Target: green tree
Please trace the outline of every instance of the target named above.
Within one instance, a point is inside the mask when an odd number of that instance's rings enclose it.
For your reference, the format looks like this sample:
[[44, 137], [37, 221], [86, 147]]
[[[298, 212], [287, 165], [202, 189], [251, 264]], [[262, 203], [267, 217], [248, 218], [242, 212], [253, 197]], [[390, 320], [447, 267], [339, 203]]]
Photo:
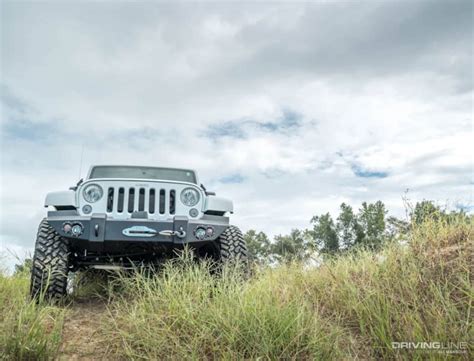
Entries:
[[249, 230], [244, 234], [244, 238], [246, 242], [249, 254], [251, 260], [255, 261], [262, 262], [268, 261], [268, 259], [271, 253], [271, 244], [269, 239], [264, 232], [258, 232], [258, 233], [254, 230]]
[[333, 254], [339, 252], [339, 241], [338, 236], [334, 222], [330, 214], [326, 212], [326, 214], [319, 216], [315, 216], [310, 220], [313, 225], [313, 229], [308, 232], [311, 236], [315, 244], [321, 253], [329, 254]]
[[336, 229], [340, 244], [341, 248], [348, 249], [357, 244], [362, 243], [365, 236], [364, 232], [351, 206], [344, 203], [340, 204], [340, 213], [337, 219]]
[[421, 202], [417, 202], [413, 210], [410, 212], [410, 216], [412, 223], [419, 224], [424, 222], [429, 219], [435, 220], [436, 221], [446, 214], [439, 206], [435, 205], [433, 201], [428, 200], [424, 200]]
[[406, 221], [393, 216], [391, 216], [387, 218], [386, 223], [386, 231], [385, 231], [387, 239], [391, 241], [399, 239], [407, 235], [410, 229], [410, 224]]
[[284, 262], [296, 260], [301, 261], [307, 258], [309, 254], [308, 252], [310, 248], [307, 239], [305, 232], [297, 229], [292, 229], [289, 235], [278, 235], [274, 238], [274, 242], [271, 247], [271, 251], [272, 255], [277, 261]]
[[14, 269], [14, 273], [15, 275], [25, 273], [30, 273], [32, 268], [33, 262], [32, 258], [25, 258], [23, 262], [20, 264], [15, 264]]
[[365, 202], [362, 203], [362, 207], [359, 211], [358, 218], [363, 230], [364, 230], [365, 236], [361, 245], [374, 249], [378, 248], [385, 242], [385, 226], [386, 228], [385, 216], [387, 212], [383, 202], [377, 201], [378, 202], [368, 204]]

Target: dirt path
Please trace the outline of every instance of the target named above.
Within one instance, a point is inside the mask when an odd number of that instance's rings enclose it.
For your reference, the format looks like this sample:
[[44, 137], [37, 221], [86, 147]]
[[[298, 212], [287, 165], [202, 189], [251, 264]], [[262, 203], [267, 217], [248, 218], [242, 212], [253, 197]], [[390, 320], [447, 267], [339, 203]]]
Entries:
[[107, 309], [105, 301], [95, 298], [87, 299], [75, 300], [71, 306], [71, 308], [66, 317], [63, 329], [62, 338], [62, 343], [59, 354], [58, 360], [109, 360], [112, 358], [108, 354], [108, 347], [104, 343], [103, 338], [99, 337], [101, 332], [101, 319], [106, 316]]

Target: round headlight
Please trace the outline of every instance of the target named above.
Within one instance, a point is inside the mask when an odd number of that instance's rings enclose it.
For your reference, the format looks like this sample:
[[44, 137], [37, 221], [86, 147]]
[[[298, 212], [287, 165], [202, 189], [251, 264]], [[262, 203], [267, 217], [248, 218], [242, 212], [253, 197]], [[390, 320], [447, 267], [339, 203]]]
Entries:
[[196, 205], [199, 201], [200, 197], [199, 193], [196, 189], [192, 188], [185, 188], [181, 193], [181, 202], [185, 205], [191, 207]]
[[101, 199], [103, 195], [103, 191], [101, 187], [99, 185], [95, 184], [90, 184], [85, 187], [83, 191], [83, 196], [86, 201], [90, 203], [94, 203]]

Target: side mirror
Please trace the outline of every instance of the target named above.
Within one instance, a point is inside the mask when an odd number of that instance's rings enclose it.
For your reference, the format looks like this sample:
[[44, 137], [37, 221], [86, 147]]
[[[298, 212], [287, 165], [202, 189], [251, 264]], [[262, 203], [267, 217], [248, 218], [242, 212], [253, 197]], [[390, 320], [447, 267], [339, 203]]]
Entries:
[[69, 190], [76, 191], [79, 185], [83, 183], [83, 178], [81, 178], [76, 185], [76, 186], [69, 187]]
[[204, 191], [206, 195], [211, 196], [215, 196], [216, 194], [215, 192], [207, 191], [206, 187], [202, 184], [200, 184], [201, 187]]

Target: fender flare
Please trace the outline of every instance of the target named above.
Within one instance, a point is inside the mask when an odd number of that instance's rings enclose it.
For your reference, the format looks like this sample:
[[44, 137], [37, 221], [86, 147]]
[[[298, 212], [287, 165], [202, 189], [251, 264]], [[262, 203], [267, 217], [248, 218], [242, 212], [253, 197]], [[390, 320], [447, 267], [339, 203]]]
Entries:
[[232, 201], [226, 198], [213, 196], [208, 196], [206, 199], [204, 206], [204, 212], [210, 211], [225, 212], [233, 213], [234, 210]]
[[77, 208], [76, 195], [74, 191], [70, 190], [66, 191], [60, 191], [47, 193], [44, 204], [44, 207], [53, 206], [72, 206]]

